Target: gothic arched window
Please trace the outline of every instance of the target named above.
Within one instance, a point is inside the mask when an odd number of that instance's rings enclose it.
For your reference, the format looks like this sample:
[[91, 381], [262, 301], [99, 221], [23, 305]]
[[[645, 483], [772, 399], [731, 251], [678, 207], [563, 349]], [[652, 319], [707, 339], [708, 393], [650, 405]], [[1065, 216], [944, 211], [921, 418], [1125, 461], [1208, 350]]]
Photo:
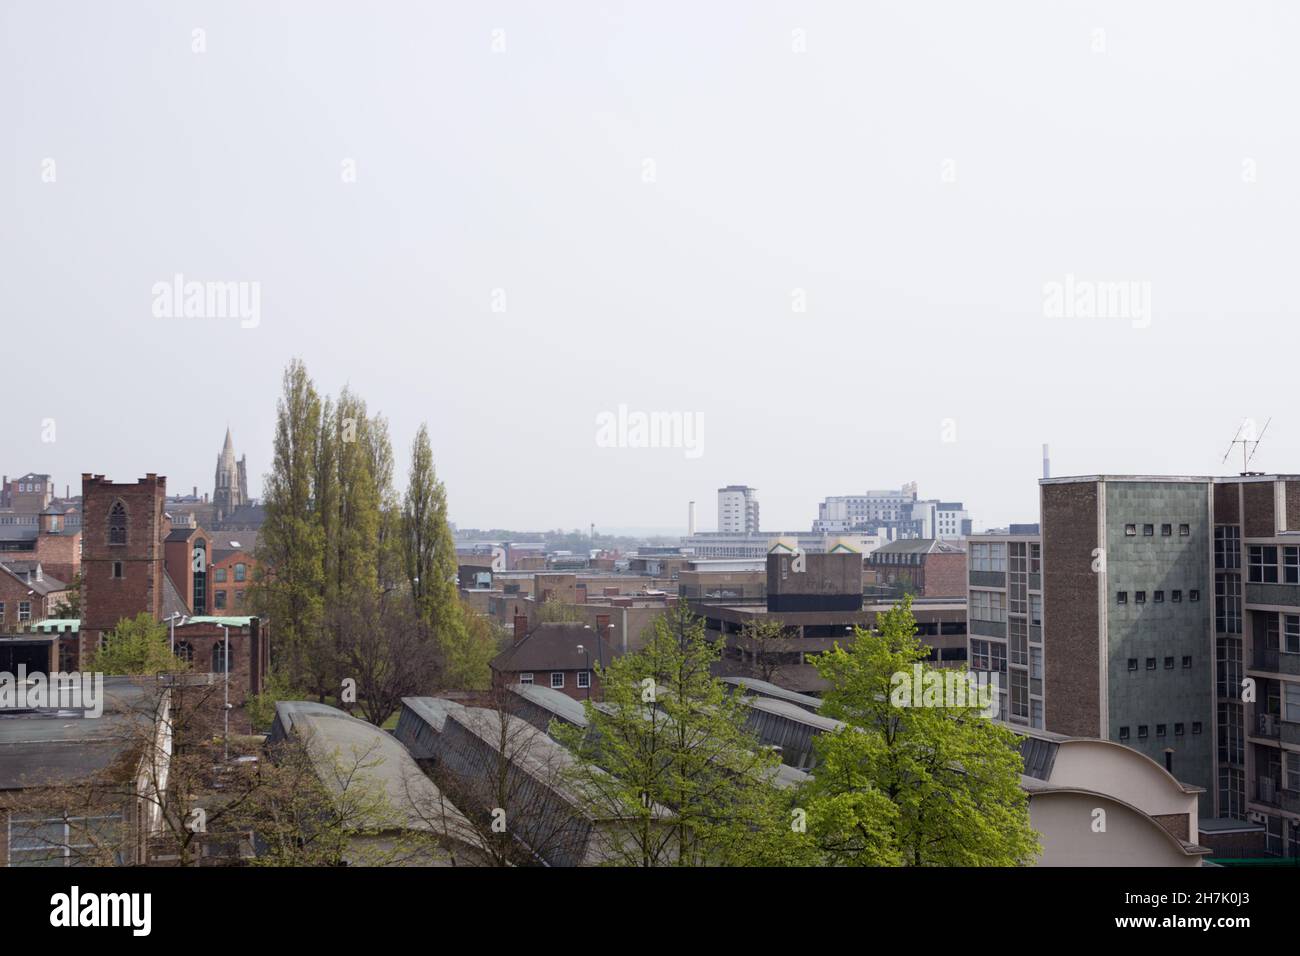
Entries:
[[226, 640], [219, 640], [213, 644], [212, 651], [212, 672], [217, 673], [225, 673], [227, 669]]
[[113, 545], [127, 545], [127, 514], [124, 504], [119, 500], [114, 503], [109, 513], [108, 532], [108, 544]]
[[194, 654], [192, 645], [185, 641], [179, 641], [175, 646], [175, 656], [186, 663], [192, 663]]

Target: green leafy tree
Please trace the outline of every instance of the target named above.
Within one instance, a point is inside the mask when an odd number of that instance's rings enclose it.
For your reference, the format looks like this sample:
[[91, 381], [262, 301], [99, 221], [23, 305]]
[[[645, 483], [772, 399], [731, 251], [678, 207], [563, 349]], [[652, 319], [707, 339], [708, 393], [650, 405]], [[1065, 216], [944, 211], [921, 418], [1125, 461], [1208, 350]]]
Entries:
[[265, 521], [258, 536], [256, 573], [250, 600], [257, 613], [274, 622], [276, 637], [273, 647], [275, 666], [287, 668], [291, 680], [300, 683], [311, 658], [311, 645], [317, 634], [323, 610], [323, 533], [318, 506], [318, 474], [322, 402], [302, 362], [296, 359], [286, 369], [278, 406], [272, 468], [264, 482]]
[[436, 637], [443, 648], [456, 642], [463, 627], [456, 584], [457, 567], [454, 541], [447, 520], [447, 500], [444, 486], [436, 474], [427, 426], [422, 423], [412, 444], [410, 474], [402, 511], [401, 551], [407, 579], [421, 619], [428, 632]]
[[89, 671], [112, 675], [150, 675], [184, 670], [186, 665], [171, 652], [167, 625], [156, 620], [148, 612], [142, 612], [134, 617], [121, 619], [112, 632], [108, 634], [103, 645], [91, 655]]
[[505, 630], [462, 600], [459, 611], [463, 625], [458, 634], [459, 639], [445, 649], [444, 678], [448, 686], [468, 690], [487, 690], [491, 683], [490, 661], [501, 651], [507, 639]]
[[557, 598], [551, 597], [536, 608], [535, 617], [537, 623], [582, 623], [585, 619], [577, 607], [565, 603]]
[[845, 722], [847, 727], [817, 739], [818, 770], [802, 797], [807, 808], [809, 832], [832, 864], [840, 865], [1005, 866], [1030, 864], [1040, 852], [1036, 834], [1030, 827], [1027, 796], [1018, 784], [1023, 767], [1014, 732], [986, 716], [978, 702], [904, 698], [894, 690], [914, 683], [919, 672], [922, 687], [932, 687], [945, 673], [925, 664], [928, 649], [918, 640], [909, 598], [880, 616], [875, 632], [857, 631], [851, 646], [838, 646], [812, 660], [818, 671], [830, 684], [820, 713]]
[[54, 609], [52, 616], [59, 619], [76, 619], [81, 617], [81, 604], [82, 576], [79, 571], [74, 577], [65, 596], [60, 599]]
[[624, 820], [623, 828], [610, 828], [604, 855], [609, 863], [634, 866], [789, 865], [813, 860], [811, 840], [797, 829], [789, 794], [772, 785], [779, 758], [757, 742], [746, 726], [747, 704], [709, 673], [721, 651], [707, 640], [702, 621], [692, 616], [684, 602], [657, 619], [644, 649], [619, 658], [600, 671], [603, 705], [584, 704], [590, 730], [555, 725], [551, 732], [578, 757], [570, 776], [574, 787], [595, 816]]

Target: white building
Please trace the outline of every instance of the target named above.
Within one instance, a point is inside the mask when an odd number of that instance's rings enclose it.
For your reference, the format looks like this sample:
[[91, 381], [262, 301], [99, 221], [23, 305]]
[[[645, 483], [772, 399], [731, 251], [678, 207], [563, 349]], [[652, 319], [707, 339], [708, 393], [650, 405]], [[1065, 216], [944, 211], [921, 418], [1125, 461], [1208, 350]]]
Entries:
[[756, 495], [756, 489], [741, 485], [731, 485], [718, 489], [718, 533], [745, 534], [756, 534], [760, 531], [759, 506]]

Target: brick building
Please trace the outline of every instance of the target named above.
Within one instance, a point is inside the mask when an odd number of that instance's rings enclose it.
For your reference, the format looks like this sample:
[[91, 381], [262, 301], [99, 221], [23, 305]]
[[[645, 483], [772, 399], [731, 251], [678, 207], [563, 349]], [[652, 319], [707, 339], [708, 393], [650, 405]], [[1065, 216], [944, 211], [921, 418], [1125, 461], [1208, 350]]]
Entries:
[[68, 584], [46, 573], [38, 562], [18, 562], [0, 561], [0, 632], [14, 631], [30, 623], [54, 616], [54, 611], [61, 601], [67, 600], [69, 596]]
[[577, 623], [539, 624], [530, 629], [527, 618], [521, 615], [515, 618], [515, 638], [512, 646], [491, 661], [494, 688], [514, 684], [538, 684], [561, 692], [575, 699], [600, 699], [600, 690], [595, 665], [606, 665], [621, 653], [604, 639], [597, 637], [598, 630], [589, 625]]
[[40, 515], [16, 516], [14, 522], [0, 524], [0, 561], [23, 561], [39, 563], [49, 575], [71, 584], [80, 570], [82, 546], [79, 509], [52, 503]]
[[216, 546], [214, 541], [213, 559], [209, 567], [209, 584], [210, 603], [213, 613], [231, 612], [237, 615], [243, 613], [247, 606], [247, 590], [253, 583], [254, 558], [250, 552], [242, 548], [227, 550]]
[[964, 597], [966, 592], [966, 553], [961, 545], [937, 539], [903, 539], [884, 545], [869, 554], [866, 560], [867, 581], [878, 586], [900, 590], [908, 590], [917, 597]]
[[112, 483], [101, 475], [82, 474], [83, 517], [82, 538], [82, 622], [79, 635], [78, 660], [85, 660], [88, 653], [120, 620], [145, 611], [160, 620], [173, 610], [185, 613], [185, 605], [165, 572], [164, 542], [170, 528], [165, 515], [166, 479], [151, 472], [134, 483]]

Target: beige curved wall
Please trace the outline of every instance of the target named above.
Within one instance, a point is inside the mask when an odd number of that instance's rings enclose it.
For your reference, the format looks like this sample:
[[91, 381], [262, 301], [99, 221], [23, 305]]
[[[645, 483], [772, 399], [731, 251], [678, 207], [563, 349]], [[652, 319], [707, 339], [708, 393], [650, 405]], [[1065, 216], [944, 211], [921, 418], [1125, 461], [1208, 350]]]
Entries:
[[[1039, 832], [1043, 851], [1039, 861], [1040, 866], [1199, 866], [1201, 858], [1183, 854], [1171, 837], [1154, 822], [1123, 804], [1093, 794], [1049, 793], [1032, 794], [1030, 804], [1031, 825]], [[1105, 832], [1094, 832], [1094, 809], [1105, 810]]]

